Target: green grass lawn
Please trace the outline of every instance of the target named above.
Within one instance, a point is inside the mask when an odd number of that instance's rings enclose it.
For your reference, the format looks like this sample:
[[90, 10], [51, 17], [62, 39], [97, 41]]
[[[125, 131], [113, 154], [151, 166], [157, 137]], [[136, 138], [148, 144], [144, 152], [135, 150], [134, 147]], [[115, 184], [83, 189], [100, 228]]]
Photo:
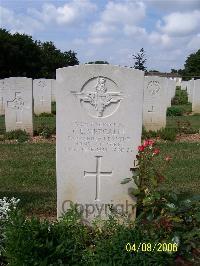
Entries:
[[21, 199], [21, 205], [25, 207], [26, 211], [30, 214], [32, 211], [43, 212], [51, 212], [56, 210], [56, 189], [55, 166], [55, 144], [44, 144], [1, 144], [0, 147], [0, 197], [5, 196], [14, 196]]
[[56, 124], [56, 116], [48, 117], [40, 117], [34, 116], [33, 119], [33, 123], [34, 131], [38, 131], [38, 129], [42, 128], [47, 127], [52, 131], [54, 128], [55, 130]]
[[[43, 213], [47, 214], [56, 212], [56, 182], [55, 159], [55, 144], [42, 143], [38, 144], [0, 144], [0, 197], [7, 196], [14, 196], [21, 199], [21, 204], [25, 209], [27, 213]], [[173, 158], [166, 175], [168, 180], [164, 183], [163, 188], [168, 191], [168, 190], [172, 189], [178, 192], [182, 192], [186, 194], [198, 194], [200, 190], [200, 144], [196, 143], [167, 143], [159, 145], [163, 154], [172, 156]]]
[[181, 126], [188, 125], [187, 127], [193, 129], [194, 131], [194, 133], [199, 131], [200, 129], [200, 114], [199, 116], [195, 115], [191, 115], [187, 116], [181, 116], [171, 117], [167, 117], [167, 122], [166, 127], [173, 128], [177, 128], [178, 126], [178, 122], [179, 122]]
[[[38, 129], [42, 128], [47, 127], [52, 131], [54, 128], [55, 130], [56, 124], [56, 116], [48, 117], [44, 117], [34, 116], [33, 119], [33, 123], [34, 131], [38, 131]], [[5, 118], [4, 116], [0, 116], [0, 134], [4, 134], [5, 132]]]
[[[51, 117], [45, 117], [33, 116], [33, 123], [34, 131], [38, 131], [38, 129], [43, 127], [47, 127], [51, 130], [53, 130], [56, 126], [56, 117], [55, 115]], [[0, 134], [4, 134], [5, 132], [5, 116], [0, 116]], [[55, 113], [56, 111], [56, 103], [54, 102], [52, 102], [52, 113], [56, 114]]]
[[192, 104], [190, 103], [182, 105], [172, 105], [172, 107], [180, 108], [183, 112], [185, 114], [191, 113], [192, 111]]
[[5, 131], [5, 116], [0, 116], [0, 134], [3, 134]]

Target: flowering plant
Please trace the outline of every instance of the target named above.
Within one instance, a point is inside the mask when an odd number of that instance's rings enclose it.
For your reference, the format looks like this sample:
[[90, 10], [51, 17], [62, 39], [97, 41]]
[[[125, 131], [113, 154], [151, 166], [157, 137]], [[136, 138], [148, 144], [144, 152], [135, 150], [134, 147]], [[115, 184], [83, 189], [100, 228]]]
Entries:
[[[133, 173], [133, 178], [135, 183], [137, 187], [132, 190], [133, 195], [137, 197], [137, 212], [138, 214], [142, 211], [144, 206], [149, 203], [149, 201], [154, 199], [159, 196], [157, 191], [160, 184], [164, 181], [165, 177], [163, 176], [163, 172], [165, 171], [167, 166], [169, 162], [172, 158], [168, 156], [163, 159], [159, 165], [155, 161], [155, 157], [161, 157], [160, 150], [156, 145], [154, 141], [149, 139], [144, 141], [142, 145], [138, 147], [138, 153], [136, 157], [137, 159], [137, 164], [133, 169], [132, 167]], [[130, 181], [131, 180], [127, 179], [123, 183]]]
[[9, 214], [11, 211], [16, 209], [18, 202], [19, 204], [19, 199], [17, 199], [13, 197], [10, 199], [3, 197], [4, 198], [0, 199], [0, 258], [1, 258], [3, 250], [4, 250], [4, 243], [5, 237], [4, 230], [6, 223], [7, 222], [9, 218]]
[[[200, 251], [198, 247], [200, 239], [200, 204], [199, 197], [186, 198], [184, 199], [182, 194], [177, 194], [172, 191], [166, 191], [162, 189], [160, 185], [165, 179], [163, 174], [166, 170], [166, 168], [172, 158], [169, 156], [163, 157], [160, 150], [152, 140], [145, 140], [142, 145], [138, 147], [138, 151], [137, 160], [138, 164], [133, 169], [133, 178], [137, 187], [132, 190], [133, 195], [137, 197], [137, 202], [136, 207], [137, 207], [135, 224], [142, 228], [144, 234], [148, 234], [153, 238], [157, 238], [158, 242], [172, 243], [176, 244], [178, 248], [177, 257], [176, 261], [198, 261], [200, 264]], [[127, 177], [122, 183], [126, 183], [130, 181]]]
[[10, 212], [12, 209], [16, 209], [17, 204], [19, 203], [19, 199], [17, 199], [13, 197], [10, 199], [9, 199], [5, 197], [2, 198], [4, 199], [0, 199], [0, 220], [4, 220], [8, 219], [9, 210]]

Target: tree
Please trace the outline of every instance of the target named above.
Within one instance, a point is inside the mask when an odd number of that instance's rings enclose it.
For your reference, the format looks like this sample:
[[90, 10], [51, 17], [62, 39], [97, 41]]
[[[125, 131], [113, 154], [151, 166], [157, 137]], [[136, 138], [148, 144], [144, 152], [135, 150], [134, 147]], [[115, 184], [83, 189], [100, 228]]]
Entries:
[[195, 53], [191, 54], [187, 57], [184, 67], [186, 68], [182, 71], [184, 71], [184, 75], [189, 77], [200, 77], [200, 49]]
[[46, 42], [34, 41], [30, 35], [16, 33], [12, 35], [8, 31], [4, 29], [0, 29], [0, 78], [4, 78], [12, 76], [24, 76], [32, 78], [55, 78], [56, 69], [58, 68], [76, 65], [80, 63], [76, 57], [76, 53], [70, 50], [70, 51], [61, 52], [60, 50], [56, 48], [53, 42]]
[[42, 62], [41, 61], [40, 49], [37, 44], [37, 42], [33, 41], [31, 36], [23, 34], [16, 33], [12, 35], [4, 29], [0, 29], [0, 52], [1, 50], [0, 57], [0, 78], [3, 78], [13, 76], [19, 76], [36, 77], [40, 70]]
[[49, 78], [55, 78], [55, 70], [58, 68], [76, 65], [80, 63], [76, 57], [76, 53], [70, 50], [70, 51], [62, 53], [59, 49], [57, 49], [53, 43], [54, 42], [45, 42], [40, 44], [42, 61], [43, 63], [41, 67], [41, 71], [40, 74], [42, 77]]
[[106, 61], [104, 61], [98, 60], [100, 61], [96, 61], [92, 62], [94, 61], [91, 62], [86, 63], [88, 64], [110, 64]]
[[144, 71], [146, 71], [146, 67], [145, 64], [147, 60], [145, 57], [146, 56], [145, 53], [144, 49], [142, 47], [141, 50], [136, 54], [132, 55], [134, 60], [135, 60], [134, 68], [137, 69]]

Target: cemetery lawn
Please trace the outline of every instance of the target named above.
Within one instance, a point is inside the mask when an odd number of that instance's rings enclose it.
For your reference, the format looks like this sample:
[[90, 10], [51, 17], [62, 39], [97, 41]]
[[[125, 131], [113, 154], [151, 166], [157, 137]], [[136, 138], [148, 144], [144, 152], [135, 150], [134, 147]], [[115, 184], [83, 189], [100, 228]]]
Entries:
[[186, 116], [181, 116], [171, 117], [167, 117], [167, 123], [166, 127], [169, 128], [178, 128], [178, 122], [180, 123], [180, 127], [187, 127], [188, 130], [194, 130], [194, 133], [198, 133], [200, 129], [200, 115], [190, 115]]
[[[0, 144], [0, 197], [6, 196], [11, 197], [13, 196], [21, 199], [21, 205], [25, 210], [27, 214], [32, 214], [30, 213], [54, 216], [56, 213], [56, 195], [55, 144], [47, 143], [41, 143], [31, 144], [25, 143], [23, 144]], [[172, 156], [173, 158], [166, 174], [168, 180], [163, 185], [163, 189], [168, 191], [171, 189], [185, 194], [194, 195], [199, 194], [200, 188], [200, 143], [169, 143], [158, 144], [162, 154]]]
[[5, 130], [5, 116], [0, 116], [0, 134], [4, 134]]
[[45, 143], [41, 144], [37, 143], [38, 144], [0, 144], [0, 197], [6, 196], [20, 198], [21, 202], [20, 204], [24, 207], [27, 213], [37, 212], [40, 213], [55, 213], [56, 207], [56, 184], [55, 161], [55, 144]]
[[[37, 131], [43, 128], [49, 128], [51, 131], [52, 132], [54, 131], [55, 133], [56, 121], [56, 116], [44, 117], [33, 116], [33, 122], [34, 132], [39, 132]], [[5, 116], [0, 116], [0, 135], [5, 133]]]

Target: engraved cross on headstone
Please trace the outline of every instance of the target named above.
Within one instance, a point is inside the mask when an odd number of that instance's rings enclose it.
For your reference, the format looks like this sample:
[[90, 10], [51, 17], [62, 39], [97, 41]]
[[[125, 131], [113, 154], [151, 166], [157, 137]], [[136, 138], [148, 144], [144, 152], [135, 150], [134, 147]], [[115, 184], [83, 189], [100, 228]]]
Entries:
[[42, 94], [42, 99], [40, 99], [41, 104], [43, 105], [43, 103], [47, 100], [44, 100], [44, 96]]
[[154, 112], [154, 107], [153, 105], [151, 110], [149, 110], [147, 111], [151, 113], [152, 112]]
[[84, 177], [86, 177], [95, 176], [96, 178], [96, 191], [95, 200], [98, 201], [100, 200], [100, 177], [103, 176], [112, 176], [112, 171], [108, 171], [104, 172], [101, 171], [101, 162], [102, 156], [95, 156], [96, 158], [96, 172], [90, 172], [84, 171]]
[[22, 112], [24, 108], [24, 102], [22, 98], [21, 99], [21, 94], [20, 92], [16, 92], [15, 94], [15, 98], [11, 101], [7, 101], [7, 107], [10, 108], [15, 109], [16, 115], [16, 123], [21, 123], [22, 121]]

